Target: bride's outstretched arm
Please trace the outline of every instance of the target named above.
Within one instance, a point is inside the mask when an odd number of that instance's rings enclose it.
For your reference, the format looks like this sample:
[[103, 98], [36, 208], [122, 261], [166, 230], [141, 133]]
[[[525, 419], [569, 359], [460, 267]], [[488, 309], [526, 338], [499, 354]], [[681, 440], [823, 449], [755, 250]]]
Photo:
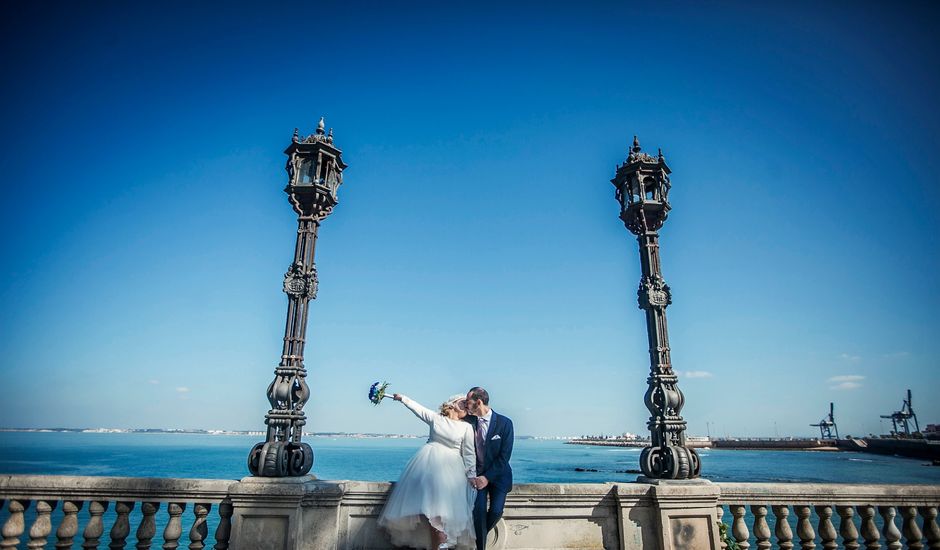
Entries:
[[415, 401], [404, 395], [398, 394], [394, 394], [393, 399], [400, 401], [408, 408], [419, 418], [426, 423], [430, 425], [433, 423], [433, 418], [435, 417], [435, 413]]

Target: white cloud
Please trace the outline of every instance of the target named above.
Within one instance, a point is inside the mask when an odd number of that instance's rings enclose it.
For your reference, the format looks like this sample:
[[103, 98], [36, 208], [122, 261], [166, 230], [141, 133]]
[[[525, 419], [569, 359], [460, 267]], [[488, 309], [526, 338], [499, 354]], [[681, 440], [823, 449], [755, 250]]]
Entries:
[[862, 375], [850, 374], [848, 375], [838, 375], [830, 377], [827, 381], [831, 384], [829, 389], [836, 390], [849, 390], [856, 389], [862, 386], [861, 382], [866, 378]]
[[857, 355], [852, 355], [845, 353], [839, 354], [839, 359], [851, 363], [856, 363], [860, 361], [861, 357]]
[[845, 382], [858, 382], [865, 379], [865, 376], [861, 375], [856, 375], [841, 375], [833, 376], [828, 379], [828, 382], [840, 383]]
[[187, 393], [191, 391], [190, 388], [186, 387], [177, 387], [176, 390], [177, 392], [182, 393]]
[[152, 379], [148, 380], [148, 383], [152, 385], [157, 385], [161, 382], [160, 381], [155, 379]]
[[677, 373], [680, 377], [689, 378], [709, 378], [713, 377], [713, 373], [706, 371], [677, 371]]

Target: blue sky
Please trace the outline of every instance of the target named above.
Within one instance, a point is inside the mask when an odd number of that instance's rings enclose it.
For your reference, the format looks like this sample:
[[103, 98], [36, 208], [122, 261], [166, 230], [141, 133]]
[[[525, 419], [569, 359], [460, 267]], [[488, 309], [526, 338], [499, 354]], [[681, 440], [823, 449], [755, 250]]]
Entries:
[[430, 404], [478, 383], [490, 388], [495, 408], [515, 419], [518, 434], [550, 435], [645, 432], [646, 334], [635, 291], [640, 271], [635, 241], [619, 222], [610, 179], [635, 133], [648, 152], [661, 146], [673, 170], [672, 215], [661, 233], [663, 268], [675, 300], [668, 311], [673, 360], [688, 402], [683, 412], [692, 434], [809, 435], [833, 400], [842, 434], [879, 433], [909, 387], [922, 424], [940, 422], [938, 247], [938, 8], [932, 3], [616, 3], [423, 4], [283, 3], [276, 5], [181, 3], [24, 4], [3, 7], [2, 200], [0, 204], [0, 426], [261, 428], [268, 405], [264, 393], [279, 357], [286, 300], [279, 287], [292, 255], [295, 219], [285, 197], [284, 150], [296, 125], [309, 134], [324, 114], [349, 165], [336, 211], [322, 226], [317, 254], [321, 293], [311, 309], [306, 362], [313, 395], [307, 409], [310, 429], [420, 433], [413, 417], [387, 403], [375, 410], [364, 397], [374, 379]]

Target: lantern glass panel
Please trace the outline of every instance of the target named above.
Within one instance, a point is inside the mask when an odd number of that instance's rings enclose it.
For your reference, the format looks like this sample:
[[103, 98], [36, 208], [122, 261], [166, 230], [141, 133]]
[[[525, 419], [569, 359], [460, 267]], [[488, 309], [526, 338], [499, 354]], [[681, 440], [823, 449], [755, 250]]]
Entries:
[[638, 201], [641, 195], [639, 184], [638, 180], [632, 180], [629, 185], [629, 199], [630, 205]]
[[310, 159], [303, 159], [300, 166], [300, 177], [299, 182], [302, 184], [312, 184], [314, 180], [314, 162]]

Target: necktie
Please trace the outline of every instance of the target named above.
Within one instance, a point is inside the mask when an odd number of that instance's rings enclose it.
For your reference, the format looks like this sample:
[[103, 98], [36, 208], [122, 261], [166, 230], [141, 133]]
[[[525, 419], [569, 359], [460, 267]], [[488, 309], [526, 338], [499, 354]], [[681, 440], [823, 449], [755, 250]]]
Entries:
[[478, 472], [483, 470], [485, 437], [485, 421], [481, 418], [479, 418], [475, 435], [476, 464]]

